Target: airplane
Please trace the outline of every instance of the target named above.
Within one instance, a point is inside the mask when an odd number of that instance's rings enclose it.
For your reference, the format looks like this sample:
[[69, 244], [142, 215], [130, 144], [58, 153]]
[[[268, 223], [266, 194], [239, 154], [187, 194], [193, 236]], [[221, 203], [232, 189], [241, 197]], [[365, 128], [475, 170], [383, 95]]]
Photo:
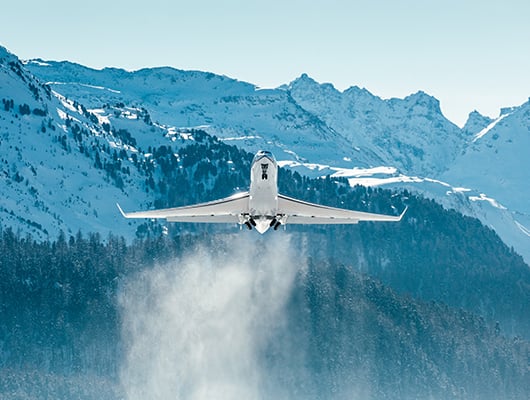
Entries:
[[250, 187], [248, 192], [239, 193], [229, 197], [213, 201], [187, 206], [171, 208], [127, 213], [117, 204], [119, 210], [124, 218], [162, 218], [170, 222], [215, 223], [238, 223], [241, 228], [244, 224], [251, 231], [254, 227], [261, 235], [270, 229], [277, 230], [281, 225], [294, 224], [355, 224], [361, 221], [401, 221], [407, 208], [398, 216], [369, 213], [320, 205], [288, 197], [278, 193], [278, 168], [276, 160], [271, 152], [261, 150], [256, 153], [251, 166], [250, 177]]

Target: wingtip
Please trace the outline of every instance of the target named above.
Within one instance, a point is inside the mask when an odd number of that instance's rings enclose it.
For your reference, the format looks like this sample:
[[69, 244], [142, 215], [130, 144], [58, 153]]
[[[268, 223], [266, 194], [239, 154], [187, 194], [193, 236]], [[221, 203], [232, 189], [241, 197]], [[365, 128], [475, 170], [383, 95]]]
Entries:
[[119, 204], [120, 203], [116, 203], [116, 205], [119, 210], [121, 214], [124, 218], [127, 218], [127, 215], [123, 210]]
[[408, 206], [407, 205], [399, 217], [399, 220], [400, 222], [407, 211], [408, 210]]

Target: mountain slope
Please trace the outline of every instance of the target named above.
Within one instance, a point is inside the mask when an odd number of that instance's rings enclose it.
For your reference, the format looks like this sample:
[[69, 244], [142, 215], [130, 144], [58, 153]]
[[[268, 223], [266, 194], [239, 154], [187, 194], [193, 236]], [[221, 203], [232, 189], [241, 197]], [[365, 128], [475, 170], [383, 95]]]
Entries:
[[476, 129], [470, 144], [466, 149], [463, 155], [458, 158], [443, 175], [443, 178], [462, 186], [479, 188], [489, 196], [496, 199], [510, 209], [520, 211], [530, 217], [530, 205], [526, 189], [528, 182], [530, 167], [530, 162], [528, 150], [530, 146], [530, 101], [520, 106], [502, 110], [501, 116], [481, 129]]
[[[105, 234], [109, 232], [120, 233], [130, 237], [129, 229], [113, 205], [119, 199], [124, 197], [124, 189], [139, 202], [145, 201], [149, 198], [141, 182], [145, 179], [144, 174], [139, 168], [134, 168], [132, 160], [137, 159], [138, 163], [149, 162], [149, 156], [139, 152], [135, 145], [146, 149], [161, 142], [178, 144], [187, 141], [174, 132], [170, 137], [167, 129], [150, 125], [146, 110], [122, 107], [118, 110], [89, 110], [77, 101], [70, 100], [40, 82], [28, 72], [15, 56], [3, 50], [0, 56], [0, 87], [4, 96], [0, 116], [0, 164], [3, 195], [0, 201], [0, 212], [3, 227], [14, 226], [42, 238], [56, 237], [61, 230], [74, 235], [78, 230], [99, 232]], [[108, 114], [112, 115], [121, 122], [111, 127]], [[133, 139], [127, 129], [133, 129], [136, 135]]]

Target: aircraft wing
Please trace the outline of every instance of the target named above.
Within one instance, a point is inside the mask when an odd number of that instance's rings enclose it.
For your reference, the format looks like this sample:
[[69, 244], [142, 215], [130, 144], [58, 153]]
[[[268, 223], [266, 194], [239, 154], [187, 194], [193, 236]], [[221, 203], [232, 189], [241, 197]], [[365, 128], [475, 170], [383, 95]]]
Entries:
[[361, 221], [400, 221], [405, 213], [407, 208], [398, 216], [394, 216], [379, 214], [356, 211], [331, 207], [321, 205], [307, 202], [281, 195], [278, 195], [278, 212], [286, 217], [285, 223], [290, 224], [355, 224]]
[[249, 194], [247, 192], [237, 194], [227, 198], [199, 204], [181, 207], [126, 213], [117, 205], [120, 211], [125, 218], [164, 218], [170, 222], [198, 222], [221, 223], [240, 223], [239, 216], [244, 213], [248, 213], [249, 203]]

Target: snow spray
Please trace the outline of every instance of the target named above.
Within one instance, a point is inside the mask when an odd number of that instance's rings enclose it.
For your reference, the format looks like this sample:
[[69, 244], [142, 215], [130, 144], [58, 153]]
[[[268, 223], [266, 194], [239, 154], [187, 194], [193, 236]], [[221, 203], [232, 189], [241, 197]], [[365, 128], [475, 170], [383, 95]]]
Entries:
[[298, 268], [293, 260], [300, 260], [300, 255], [291, 254], [289, 236], [283, 233], [255, 239], [249, 235], [236, 235], [223, 238], [213, 251], [205, 246], [194, 253], [166, 265], [143, 271], [128, 282], [120, 297], [123, 339], [126, 352], [121, 373], [121, 380], [128, 400], [163, 399], [195, 400], [216, 399], [259, 399], [264, 397], [260, 390], [263, 370], [261, 357], [262, 351], [273, 331], [281, 327], [285, 315], [284, 311]]

